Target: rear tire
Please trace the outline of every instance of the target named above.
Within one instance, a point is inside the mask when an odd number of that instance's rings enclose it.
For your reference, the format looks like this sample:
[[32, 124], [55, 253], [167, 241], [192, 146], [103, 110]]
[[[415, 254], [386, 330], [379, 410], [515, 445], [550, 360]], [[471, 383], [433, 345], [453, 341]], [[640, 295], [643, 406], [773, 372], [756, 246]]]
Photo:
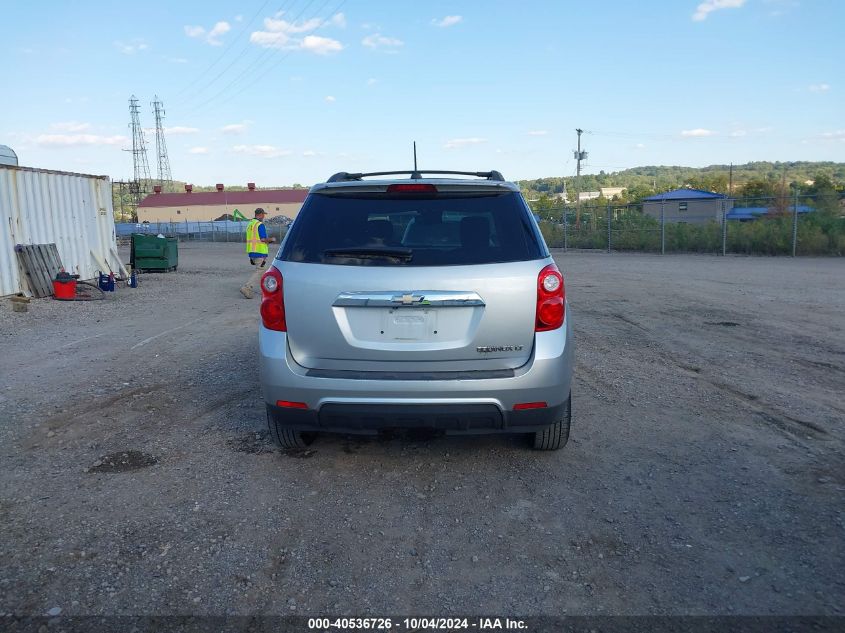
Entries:
[[533, 434], [533, 448], [536, 450], [557, 450], [563, 447], [567, 444], [569, 437], [571, 422], [571, 392], [565, 404], [563, 415], [563, 419], [556, 422], [542, 431], [538, 431]]
[[316, 433], [305, 433], [288, 428], [276, 422], [272, 415], [268, 412], [267, 418], [269, 431], [275, 443], [282, 449], [304, 449], [311, 445], [316, 437]]

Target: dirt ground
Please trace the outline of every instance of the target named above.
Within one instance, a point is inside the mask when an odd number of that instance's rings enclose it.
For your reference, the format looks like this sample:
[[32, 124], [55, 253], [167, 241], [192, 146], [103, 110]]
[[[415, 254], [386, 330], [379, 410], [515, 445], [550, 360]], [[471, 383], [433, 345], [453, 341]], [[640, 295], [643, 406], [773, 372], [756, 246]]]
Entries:
[[565, 277], [577, 344], [572, 437], [564, 451], [537, 454], [520, 437], [322, 437], [306, 452], [279, 453], [268, 440], [256, 369], [258, 300], [244, 301], [237, 289], [249, 272], [237, 244], [181, 244], [178, 273], [143, 275], [139, 289], [120, 289], [106, 301], [82, 303], [35, 300], [26, 314], [12, 313], [8, 300], [0, 305], [0, 614], [64, 614], [520, 614], [842, 614], [845, 607], [845, 458], [845, 260], [555, 253]]

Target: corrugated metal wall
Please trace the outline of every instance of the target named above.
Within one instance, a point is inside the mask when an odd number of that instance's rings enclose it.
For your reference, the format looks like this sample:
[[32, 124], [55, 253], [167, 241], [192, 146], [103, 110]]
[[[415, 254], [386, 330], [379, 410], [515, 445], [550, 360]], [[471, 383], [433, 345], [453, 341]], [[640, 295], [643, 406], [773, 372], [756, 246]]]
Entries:
[[100, 267], [90, 252], [96, 253], [116, 271], [118, 263], [110, 251], [116, 245], [110, 180], [106, 177], [28, 168], [0, 166], [0, 276], [0, 297], [24, 291], [25, 282], [21, 282], [19, 267], [14, 248], [15, 244], [38, 244], [55, 243], [65, 269], [83, 279], [93, 278]]

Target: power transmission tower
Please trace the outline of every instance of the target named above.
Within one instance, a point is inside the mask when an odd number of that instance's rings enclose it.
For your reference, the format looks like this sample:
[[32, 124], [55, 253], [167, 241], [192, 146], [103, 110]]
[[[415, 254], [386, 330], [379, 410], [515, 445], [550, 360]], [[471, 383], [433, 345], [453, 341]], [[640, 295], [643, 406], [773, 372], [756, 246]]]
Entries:
[[156, 132], [157, 171], [158, 183], [161, 187], [163, 191], [167, 191], [171, 188], [172, 178], [162, 122], [165, 116], [165, 111], [162, 103], [156, 95], [152, 105], [155, 118]]
[[574, 153], [574, 157], [577, 161], [576, 172], [576, 229], [580, 229], [580, 214], [581, 206], [580, 187], [581, 183], [580, 181], [581, 161], [586, 159], [589, 154], [585, 151], [581, 151], [581, 136], [584, 130], [580, 129], [576, 129], [577, 135], [577, 149]]
[[151, 179], [146, 150], [146, 142], [143, 130], [140, 123], [139, 115], [140, 109], [137, 98], [133, 95], [129, 100], [131, 121], [130, 126], [132, 130], [132, 147], [131, 152], [133, 156], [133, 181], [130, 191], [137, 206], [144, 194], [148, 193], [149, 185]]

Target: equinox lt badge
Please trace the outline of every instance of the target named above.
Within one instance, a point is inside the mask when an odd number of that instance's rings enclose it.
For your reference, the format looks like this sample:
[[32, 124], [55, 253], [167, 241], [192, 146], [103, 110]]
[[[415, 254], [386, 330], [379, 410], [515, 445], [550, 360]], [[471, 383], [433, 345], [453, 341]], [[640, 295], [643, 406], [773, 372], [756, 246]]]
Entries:
[[505, 346], [480, 346], [476, 348], [478, 353], [503, 352], [517, 351], [521, 351], [524, 346], [522, 345], [507, 345]]

